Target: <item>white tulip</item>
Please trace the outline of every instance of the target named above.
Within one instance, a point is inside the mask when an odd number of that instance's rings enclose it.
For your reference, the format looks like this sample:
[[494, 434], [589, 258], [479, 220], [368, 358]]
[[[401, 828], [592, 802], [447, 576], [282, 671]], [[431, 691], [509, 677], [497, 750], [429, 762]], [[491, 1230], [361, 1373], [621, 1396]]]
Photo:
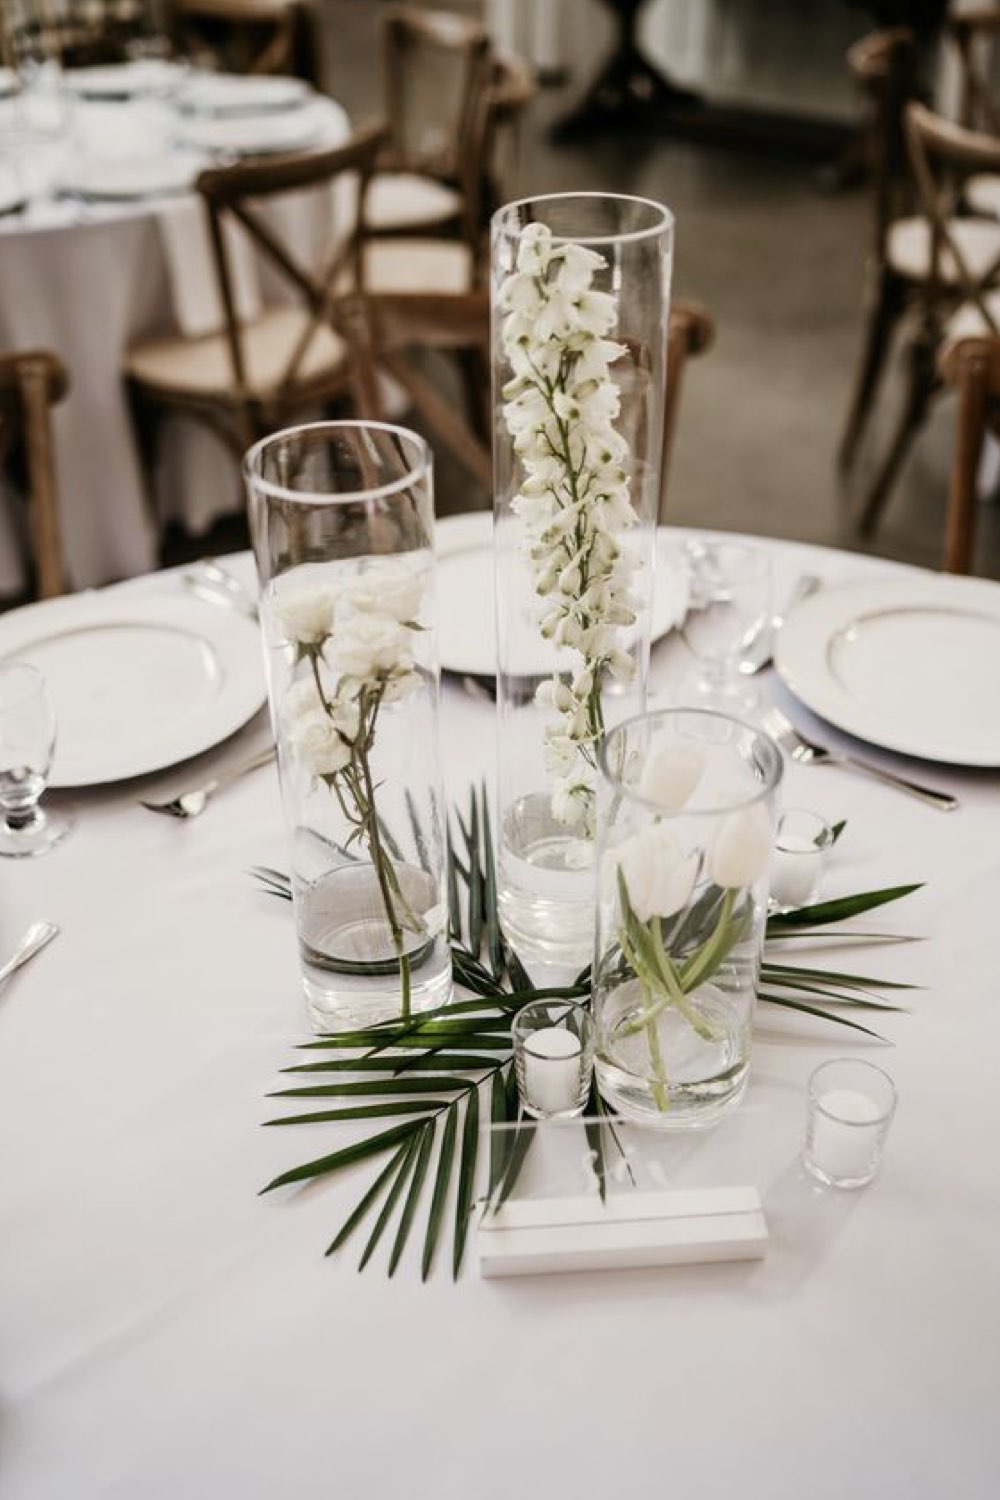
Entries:
[[662, 736], [651, 740], [636, 783], [636, 790], [640, 796], [654, 803], [664, 812], [674, 812], [686, 806], [701, 780], [706, 766], [706, 754], [703, 747], [694, 743], [682, 744], [672, 743]]
[[416, 621], [421, 607], [424, 584], [423, 568], [416, 564], [408, 565], [398, 561], [368, 567], [351, 581], [346, 590], [346, 597], [354, 608], [362, 613], [375, 614], [383, 613], [402, 623]]
[[410, 633], [392, 616], [372, 613], [351, 616], [340, 623], [332, 642], [332, 655], [337, 668], [347, 676], [364, 680], [384, 677], [394, 671], [409, 671], [413, 664], [410, 648]]
[[640, 921], [646, 922], [655, 916], [667, 918], [682, 910], [690, 901], [698, 870], [697, 854], [685, 855], [677, 841], [663, 824], [653, 824], [628, 837], [606, 856], [603, 877], [605, 894], [616, 898], [618, 874], [620, 870], [627, 891], [630, 905]]
[[741, 889], [752, 885], [766, 872], [769, 862], [771, 840], [769, 822], [763, 808], [758, 805], [729, 814], [721, 820], [710, 854], [709, 871], [712, 880], [721, 887], [729, 889]]
[[288, 589], [277, 596], [273, 605], [274, 617], [285, 638], [290, 641], [304, 645], [320, 645], [330, 633], [334, 614], [334, 595], [327, 587]]

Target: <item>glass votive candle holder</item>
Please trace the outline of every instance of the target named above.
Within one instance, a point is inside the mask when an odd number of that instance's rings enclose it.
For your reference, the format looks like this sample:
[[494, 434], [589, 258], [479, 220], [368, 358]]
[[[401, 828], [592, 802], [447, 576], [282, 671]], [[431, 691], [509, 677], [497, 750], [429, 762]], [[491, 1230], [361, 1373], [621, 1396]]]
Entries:
[[804, 809], [788, 809], [779, 816], [771, 860], [770, 881], [770, 903], [772, 910], [785, 911], [809, 905], [816, 897], [834, 841], [833, 829], [820, 814]]
[[588, 1009], [576, 1003], [562, 1000], [541, 1000], [527, 1003], [518, 1013], [512, 1027], [516, 1080], [524, 1111], [536, 1119], [566, 1119], [583, 1113], [592, 1081], [595, 1043], [593, 1020]]
[[896, 1108], [897, 1094], [892, 1079], [880, 1068], [863, 1060], [838, 1059], [820, 1065], [811, 1075], [808, 1086], [808, 1114], [804, 1164], [811, 1174], [826, 1185], [841, 1188], [856, 1188], [868, 1184], [878, 1172], [883, 1146]]

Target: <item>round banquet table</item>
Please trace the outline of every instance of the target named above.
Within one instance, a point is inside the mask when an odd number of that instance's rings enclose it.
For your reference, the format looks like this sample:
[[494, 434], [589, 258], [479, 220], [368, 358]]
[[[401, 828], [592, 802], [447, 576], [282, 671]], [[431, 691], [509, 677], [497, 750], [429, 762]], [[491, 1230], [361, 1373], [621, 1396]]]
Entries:
[[[191, 422], [173, 418], [163, 424], [150, 504], [122, 380], [123, 355], [130, 345], [151, 334], [204, 333], [221, 326], [222, 316], [200, 203], [193, 192], [121, 202], [83, 201], [60, 192], [84, 164], [185, 150], [176, 137], [176, 117], [168, 106], [145, 99], [117, 103], [77, 101], [70, 136], [63, 147], [34, 149], [22, 158], [26, 187], [34, 193], [25, 211], [0, 217], [0, 350], [48, 348], [62, 357], [71, 375], [71, 393], [53, 412], [63, 542], [71, 585], [80, 589], [147, 572], [156, 565], [159, 529], [166, 519], [178, 518], [193, 532], [203, 532], [215, 517], [243, 503], [232, 456], [216, 435]], [[294, 225], [301, 250], [319, 249], [330, 224], [307, 194], [295, 194], [268, 208], [279, 224]], [[20, 593], [26, 585], [11, 514], [0, 505], [0, 595]], [[317, 115], [316, 146], [338, 146], [350, 133], [346, 114], [336, 102], [316, 96], [306, 106]], [[257, 265], [242, 277], [256, 279], [243, 308], [251, 313], [260, 300], [284, 295], [275, 276]]]
[[[789, 765], [785, 802], [849, 820], [825, 887], [830, 895], [919, 879], [927, 886], [869, 926], [921, 936], [920, 945], [836, 950], [840, 966], [918, 982], [903, 1012], [875, 1018], [890, 1047], [825, 1023], [760, 1008], [746, 1117], [767, 1122], [759, 1183], [772, 1239], [763, 1262], [481, 1281], [472, 1254], [455, 1284], [444, 1256], [424, 1285], [411, 1246], [392, 1282], [377, 1263], [358, 1276], [356, 1241], [331, 1260], [322, 1254], [369, 1174], [260, 1197], [257, 1191], [281, 1170], [331, 1150], [336, 1125], [260, 1130], [305, 1027], [290, 910], [257, 891], [247, 869], [286, 861], [275, 772], [260, 771], [231, 787], [194, 823], [153, 816], [136, 805], [148, 782], [59, 797], [78, 817], [72, 837], [47, 859], [0, 867], [0, 954], [39, 916], [59, 921], [63, 935], [0, 994], [0, 1254], [4, 1500], [212, 1497], [412, 1497], [642, 1495], [981, 1500], [996, 1490], [1000, 1328], [1000, 1195], [998, 1185], [1000, 1011], [993, 930], [1000, 879], [1000, 774], [922, 765], [869, 748], [868, 755], [958, 794], [962, 809], [946, 815], [846, 770]], [[901, 1096], [880, 1179], [860, 1194], [821, 1190], [799, 1167], [806, 1078], [819, 1061], [845, 1053], [872, 1057], [893, 1073]], [[449, 680], [443, 689], [443, 744], [449, 793], [457, 799], [494, 764], [494, 712]], [[891, 576], [899, 567], [832, 551], [775, 542], [778, 599], [805, 570], [832, 582]], [[661, 702], [686, 659], [678, 641], [656, 647], [651, 682]], [[845, 737], [813, 720], [768, 672], [762, 690], [835, 744]], [[268, 731], [259, 719], [221, 753], [235, 760]], [[176, 591], [177, 578], [164, 574], [118, 587]], [[196, 784], [201, 766], [186, 766], [169, 785]]]

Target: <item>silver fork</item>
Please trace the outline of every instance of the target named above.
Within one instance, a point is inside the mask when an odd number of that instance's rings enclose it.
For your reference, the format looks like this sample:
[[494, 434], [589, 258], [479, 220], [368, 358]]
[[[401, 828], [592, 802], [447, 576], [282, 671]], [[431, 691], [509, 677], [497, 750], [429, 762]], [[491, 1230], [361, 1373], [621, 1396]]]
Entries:
[[230, 605], [254, 620], [258, 620], [258, 610], [255, 601], [240, 580], [214, 559], [206, 558], [198, 561], [191, 570], [183, 575], [183, 582], [190, 591], [212, 602]]
[[792, 759], [802, 764], [834, 764], [847, 766], [864, 773], [900, 790], [905, 791], [940, 810], [947, 811], [955, 810], [959, 805], [958, 799], [951, 795], [939, 792], [868, 762], [856, 758], [843, 752], [834, 752], [806, 738], [781, 711], [775, 708], [765, 713], [763, 720], [764, 727]]
[[250, 772], [267, 764], [274, 759], [275, 751], [272, 746], [250, 760], [231, 770], [224, 772], [201, 786], [164, 801], [140, 800], [143, 807], [154, 812], [166, 814], [183, 819], [195, 818], [204, 811], [210, 799], [220, 790]]

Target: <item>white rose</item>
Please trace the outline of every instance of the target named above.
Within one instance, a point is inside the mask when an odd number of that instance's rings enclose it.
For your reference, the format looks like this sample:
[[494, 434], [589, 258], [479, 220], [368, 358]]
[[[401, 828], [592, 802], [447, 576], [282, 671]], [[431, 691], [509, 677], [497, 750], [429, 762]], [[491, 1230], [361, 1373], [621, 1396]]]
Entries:
[[698, 870], [697, 854], [684, 855], [678, 842], [664, 825], [656, 824], [645, 828], [625, 840], [606, 856], [604, 876], [605, 892], [616, 893], [619, 870], [624, 881], [632, 909], [642, 923], [655, 916], [667, 918], [686, 906], [691, 898]]
[[340, 671], [349, 676], [362, 680], [385, 676], [394, 671], [409, 671], [413, 664], [409, 648], [409, 632], [392, 616], [372, 613], [354, 615], [339, 625], [332, 643], [333, 658]]
[[334, 596], [327, 587], [289, 590], [276, 597], [273, 608], [275, 618], [284, 636], [288, 640], [307, 645], [319, 645], [330, 633], [334, 611]]
[[372, 614], [383, 613], [402, 623], [416, 621], [421, 607], [424, 581], [422, 567], [396, 562], [379, 564], [367, 568], [350, 582], [345, 595], [356, 610]]
[[722, 888], [739, 889], [753, 885], [768, 868], [770, 853], [770, 831], [767, 817], [762, 807], [755, 806], [731, 814], [721, 820], [710, 855], [709, 872], [712, 880]]
[[637, 792], [666, 812], [674, 812], [686, 805], [700, 782], [706, 765], [706, 753], [701, 745], [671, 743], [661, 736], [650, 743], [636, 783]]
[[421, 687], [422, 681], [420, 674], [414, 670], [404, 670], [390, 677], [386, 684], [382, 702], [388, 704], [397, 702], [410, 695]]
[[320, 711], [322, 706], [314, 679], [310, 675], [293, 682], [285, 693], [281, 703], [281, 716], [284, 722], [289, 725], [296, 719]]
[[287, 740], [296, 759], [309, 771], [317, 776], [332, 775], [344, 769], [351, 757], [351, 750], [339, 733], [334, 723], [321, 707], [312, 713], [301, 714], [286, 724]]

